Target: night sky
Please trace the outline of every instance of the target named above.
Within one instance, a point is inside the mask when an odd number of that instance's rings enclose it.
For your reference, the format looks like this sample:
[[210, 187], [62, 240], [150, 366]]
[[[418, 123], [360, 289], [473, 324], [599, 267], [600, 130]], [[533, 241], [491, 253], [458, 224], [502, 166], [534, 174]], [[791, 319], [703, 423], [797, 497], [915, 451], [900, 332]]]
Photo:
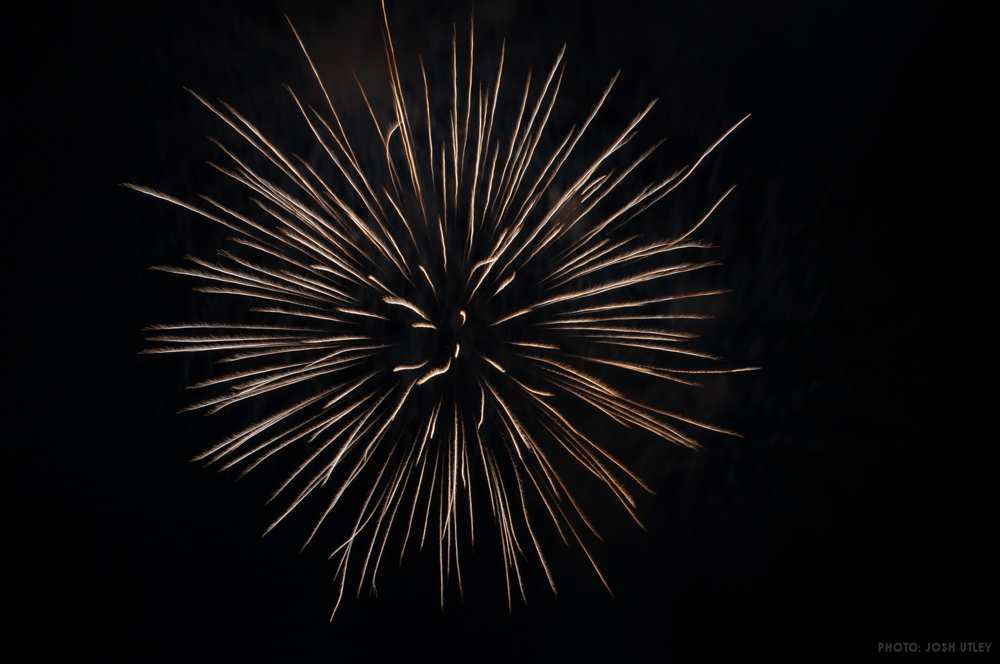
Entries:
[[693, 284], [734, 290], [708, 307], [717, 319], [702, 329], [704, 347], [763, 372], [711, 379], [699, 392], [635, 387], [685, 413], [739, 430], [744, 440], [704, 435], [697, 453], [604, 423], [607, 434], [657, 492], [639, 505], [649, 532], [640, 532], [602, 495], [591, 496], [607, 542], [595, 548], [616, 595], [609, 598], [576, 550], [549, 552], [561, 593], [553, 599], [541, 574], [527, 575], [528, 604], [506, 611], [497, 550], [479, 546], [470, 557], [464, 602], [452, 593], [443, 613], [437, 607], [435, 555], [421, 555], [381, 573], [378, 597], [347, 598], [332, 625], [333, 569], [321, 546], [299, 554], [305, 521], [260, 538], [275, 510], [264, 506], [283, 466], [240, 480], [187, 462], [242, 420], [174, 414], [190, 400], [183, 386], [210, 373], [206, 360], [141, 356], [143, 325], [225, 313], [225, 305], [190, 292], [191, 283], [145, 269], [216, 251], [226, 234], [182, 212], [117, 186], [131, 180], [187, 196], [231, 190], [204, 164], [218, 153], [206, 139], [226, 131], [183, 88], [230, 100], [271, 135], [307, 144], [284, 82], [318, 99], [282, 13], [298, 25], [349, 123], [364, 121], [350, 71], [378, 93], [384, 70], [376, 2], [215, 3], [200, 8], [153, 2], [116, 7], [30, 5], [8, 28], [6, 89], [8, 186], [2, 235], [6, 324], [3, 453], [5, 586], [6, 628], [32, 654], [17, 661], [184, 662], [578, 661], [714, 661], [714, 657], [857, 661], [875, 658], [880, 640], [990, 640], [996, 635], [994, 513], [987, 508], [996, 470], [982, 455], [995, 444], [989, 392], [973, 388], [981, 356], [965, 332], [983, 321], [985, 300], [968, 287], [985, 281], [989, 264], [972, 260], [985, 216], [959, 213], [962, 161], [955, 156], [970, 72], [958, 64], [957, 18], [926, 2], [506, 2], [390, 2], [397, 49], [412, 65], [419, 50], [440, 75], [453, 22], [464, 24], [474, 6], [482, 67], [492, 72], [501, 39], [506, 38], [511, 89], [533, 62], [539, 70], [566, 44], [569, 66], [554, 123], [564, 128], [577, 121], [616, 69], [624, 71], [596, 134], [619, 127], [653, 97], [661, 101], [642, 127], [643, 144], [668, 139], [644, 172], [652, 179], [685, 163], [746, 112], [754, 115], [642, 230], [681, 227], [734, 183], [737, 190], [704, 232], [725, 266]]

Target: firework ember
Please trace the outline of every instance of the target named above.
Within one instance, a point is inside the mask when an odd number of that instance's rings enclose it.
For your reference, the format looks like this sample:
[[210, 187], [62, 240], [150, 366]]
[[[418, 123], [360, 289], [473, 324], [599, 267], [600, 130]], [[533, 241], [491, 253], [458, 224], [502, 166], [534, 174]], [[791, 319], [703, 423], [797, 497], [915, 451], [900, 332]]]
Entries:
[[[693, 432], [735, 433], [633, 398], [614, 383], [629, 372], [688, 386], [706, 374], [733, 373], [752, 368], [704, 368], [717, 357], [691, 347], [696, 335], [677, 326], [708, 316], [670, 312], [673, 303], [720, 295], [720, 290], [671, 290], [672, 277], [713, 267], [718, 261], [698, 259], [709, 247], [694, 236], [732, 190], [727, 191], [676, 237], [650, 239], [630, 230], [630, 222], [675, 190], [742, 121], [737, 122], [688, 166], [638, 188], [630, 178], [657, 146], [615, 165], [654, 104], [647, 105], [615, 134], [597, 139], [587, 130], [612, 93], [615, 75], [574, 129], [541, 148], [566, 68], [562, 50], [540, 78], [528, 77], [507, 100], [502, 46], [497, 67], [478, 79], [473, 28], [463, 49], [453, 39], [450, 71], [434, 82], [421, 61], [418, 76], [404, 83], [383, 5], [385, 47], [391, 108], [379, 114], [361, 90], [374, 129], [363, 138], [347, 131], [299, 34], [292, 27], [324, 102], [315, 109], [289, 88], [290, 97], [322, 159], [311, 162], [285, 151], [230, 105], [193, 96], [230, 129], [241, 149], [219, 143], [225, 162], [213, 168], [243, 189], [255, 207], [235, 210], [207, 196], [193, 203], [141, 185], [125, 186], [176, 205], [229, 230], [234, 247], [213, 261], [191, 257], [183, 267], [153, 268], [199, 280], [197, 291], [243, 298], [250, 322], [152, 325], [147, 353], [217, 353], [225, 372], [191, 386], [211, 394], [185, 409], [214, 413], [251, 399], [266, 404], [266, 414], [195, 457], [211, 466], [248, 472], [268, 460], [289, 459], [289, 473], [272, 497], [281, 507], [268, 532], [309, 499], [323, 503], [305, 542], [311, 541], [336, 507], [358, 506], [350, 528], [334, 551], [338, 607], [347, 587], [373, 586], [384, 561], [430, 545], [438, 550], [441, 604], [451, 578], [461, 587], [460, 548], [475, 539], [478, 514], [490, 514], [497, 529], [508, 607], [514, 594], [524, 597], [524, 564], [535, 560], [554, 592], [555, 580], [537, 533], [546, 522], [564, 542], [578, 546], [605, 588], [609, 586], [586, 543], [598, 532], [556, 469], [568, 458], [598, 479], [638, 524], [634, 490], [650, 490], [596, 435], [583, 431], [569, 411], [581, 405], [624, 426], [688, 448], [698, 447]], [[432, 114], [432, 82], [446, 86], [448, 114]], [[362, 163], [360, 152], [381, 154], [380, 163]], [[357, 150], [361, 141], [378, 140], [377, 150]]]

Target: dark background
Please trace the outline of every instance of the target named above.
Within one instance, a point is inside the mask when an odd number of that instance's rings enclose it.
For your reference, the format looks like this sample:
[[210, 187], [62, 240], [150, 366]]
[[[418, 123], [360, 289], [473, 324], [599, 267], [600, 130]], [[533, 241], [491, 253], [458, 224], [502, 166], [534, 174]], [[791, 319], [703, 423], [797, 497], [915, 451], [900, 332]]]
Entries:
[[[966, 162], [957, 153], [972, 76], [959, 60], [961, 20], [928, 3], [542, 3], [514, 0], [475, 5], [480, 47], [491, 55], [506, 34], [512, 88], [528, 63], [548, 61], [565, 39], [570, 63], [561, 108], [574, 120], [618, 66], [625, 71], [611, 104], [618, 119], [660, 97], [642, 136], [669, 138], [654, 166], [661, 172], [686, 160], [747, 111], [755, 115], [666, 209], [688, 219], [732, 182], [740, 189], [705, 234], [721, 244], [726, 267], [711, 278], [735, 290], [717, 309], [706, 343], [739, 364], [763, 365], [762, 373], [720, 379], [685, 404], [689, 411], [740, 430], [745, 440], [709, 438], [703, 451], [672, 450], [648, 441], [637, 467], [659, 493], [642, 504], [649, 533], [611, 522], [609, 544], [598, 551], [617, 596], [610, 599], [573, 554], [554, 553], [560, 596], [553, 600], [539, 575], [528, 579], [529, 604], [506, 612], [491, 551], [477, 550], [484, 571], [466, 582], [466, 598], [438, 611], [428, 559], [385, 573], [379, 598], [348, 599], [331, 626], [332, 569], [319, 549], [298, 556], [299, 530], [262, 539], [270, 477], [241, 481], [202, 470], [185, 460], [227, 431], [227, 422], [172, 414], [184, 401], [183, 384], [206, 373], [206, 364], [139, 357], [142, 325], [204, 312], [183, 283], [144, 270], [214, 246], [222, 234], [186, 215], [115, 186], [128, 179], [188, 195], [221, 187], [202, 162], [215, 154], [203, 136], [223, 131], [181, 88], [230, 99], [272, 133], [297, 125], [282, 82], [314, 94], [281, 13], [287, 11], [300, 27], [345, 113], [357, 113], [348, 70], [377, 88], [382, 64], [375, 2], [109, 6], [32, 6], [8, 27], [8, 183], [14, 190], [3, 231], [7, 332], [3, 448], [5, 588], [6, 628], [38, 661], [57, 655], [68, 661], [383, 661], [409, 659], [536, 661], [706, 661], [721, 655], [800, 660], [875, 658], [879, 641], [994, 640], [996, 628], [991, 467], [983, 452], [995, 445], [988, 391], [973, 381], [986, 360], [966, 333], [987, 323], [988, 301], [971, 293], [990, 267], [974, 260], [982, 218], [958, 212]], [[399, 52], [441, 51], [452, 21], [465, 22], [469, 4], [390, 3]]]

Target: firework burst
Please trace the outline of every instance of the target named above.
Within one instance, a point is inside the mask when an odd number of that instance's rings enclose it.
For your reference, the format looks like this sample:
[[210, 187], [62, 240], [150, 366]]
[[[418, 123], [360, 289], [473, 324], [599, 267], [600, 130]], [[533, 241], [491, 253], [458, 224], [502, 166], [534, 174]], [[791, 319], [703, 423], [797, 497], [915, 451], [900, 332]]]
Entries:
[[[664, 366], [664, 362], [718, 359], [691, 347], [694, 334], [671, 326], [707, 315], [664, 313], [669, 303], [719, 295], [718, 290], [650, 293], [645, 284], [662, 287], [678, 276], [718, 264], [689, 257], [708, 247], [693, 236], [732, 190], [727, 191], [689, 228], [673, 238], [650, 241], [629, 230], [629, 222], [675, 190], [741, 121], [728, 130], [694, 161], [666, 178], [637, 188], [629, 180], [656, 145], [616, 169], [609, 164], [633, 138], [655, 102], [646, 106], [614, 136], [594, 146], [583, 139], [615, 86], [613, 77], [581, 122], [545, 152], [540, 148], [566, 70], [563, 50], [538, 81], [529, 76], [511, 102], [503, 102], [504, 48], [497, 69], [477, 81], [474, 32], [470, 24], [467, 53], [452, 42], [447, 118], [431, 114], [432, 85], [421, 60], [416, 87], [404, 86], [383, 4], [384, 41], [391, 106], [385, 120], [360, 89], [377, 138], [380, 164], [363, 163], [298, 33], [293, 29], [324, 100], [318, 111], [287, 90], [324, 162], [315, 164], [282, 150], [233, 107], [193, 96], [232, 130], [244, 152], [218, 143], [227, 163], [213, 167], [248, 193], [255, 207], [241, 212], [206, 196], [194, 204], [145, 186], [128, 187], [184, 208], [231, 231], [234, 248], [213, 261], [190, 257], [186, 266], [152, 268], [200, 280], [198, 291], [242, 298], [261, 322], [152, 325], [147, 353], [221, 353], [226, 372], [191, 386], [214, 394], [184, 409], [215, 413], [248, 400], [266, 401], [271, 411], [195, 457], [209, 465], [248, 472], [273, 457], [292, 457], [291, 471], [271, 499], [284, 502], [268, 532], [308, 499], [325, 497], [307, 544], [338, 504], [357, 502], [353, 526], [330, 555], [335, 560], [338, 607], [352, 573], [372, 587], [386, 555], [402, 559], [407, 549], [437, 546], [441, 603], [451, 577], [461, 590], [460, 543], [475, 540], [476, 512], [489, 512], [497, 528], [508, 606], [514, 593], [524, 596], [523, 563], [535, 559], [555, 592], [555, 581], [536, 532], [540, 522], [549, 522], [563, 542], [578, 545], [603, 585], [609, 587], [585, 541], [598, 532], [556, 469], [564, 455], [601, 481], [637, 524], [635, 489], [650, 490], [608, 448], [574, 423], [566, 408], [573, 402], [671, 443], [696, 448], [692, 430], [735, 433], [634, 399], [613, 384], [623, 374], [634, 373], [688, 386], [702, 375], [751, 369]], [[583, 152], [589, 165], [571, 175], [565, 166]]]

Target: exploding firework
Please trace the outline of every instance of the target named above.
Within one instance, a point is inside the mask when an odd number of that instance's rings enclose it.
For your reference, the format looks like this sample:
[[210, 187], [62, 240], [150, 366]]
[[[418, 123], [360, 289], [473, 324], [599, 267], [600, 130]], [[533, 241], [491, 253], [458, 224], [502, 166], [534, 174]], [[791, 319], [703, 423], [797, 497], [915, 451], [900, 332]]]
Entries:
[[[356, 573], [358, 591], [375, 580], [389, 547], [400, 560], [408, 549], [437, 545], [441, 603], [453, 574], [461, 591], [460, 543], [475, 540], [476, 512], [490, 513], [497, 529], [508, 607], [514, 591], [525, 597], [522, 564], [535, 558], [554, 592], [557, 586], [536, 531], [538, 522], [549, 522], [563, 542], [578, 544], [603, 586], [609, 587], [585, 541], [599, 534], [556, 468], [568, 458], [602, 482], [637, 524], [635, 489], [650, 489], [570, 415], [574, 403], [674, 444], [697, 448], [692, 430], [735, 433], [637, 400], [614, 385], [621, 374], [635, 373], [687, 386], [703, 375], [751, 369], [662, 366], [663, 358], [686, 362], [718, 359], [691, 347], [695, 334], [672, 327], [699, 314], [665, 313], [673, 302], [716, 296], [724, 291], [653, 291], [676, 277], [718, 264], [688, 257], [710, 247], [693, 237], [732, 190], [727, 191], [680, 235], [651, 241], [629, 231], [629, 222], [675, 190], [742, 121], [730, 128], [690, 165], [622, 197], [634, 172], [656, 149], [655, 145], [616, 169], [611, 165], [654, 105], [650, 103], [608, 140], [588, 143], [588, 129], [613, 90], [616, 73], [579, 124], [543, 151], [540, 147], [566, 70], [563, 50], [538, 82], [528, 77], [513, 102], [503, 102], [504, 50], [485, 81], [476, 80], [474, 32], [470, 24], [467, 54], [452, 40], [447, 118], [431, 112], [432, 86], [422, 61], [413, 88], [405, 87], [383, 4], [384, 40], [391, 108], [385, 121], [358, 84], [377, 139], [378, 164], [364, 164], [300, 36], [291, 26], [325, 102], [319, 111], [287, 90], [322, 158], [314, 163], [285, 152], [234, 108], [193, 95], [232, 130], [245, 152], [217, 143], [228, 163], [213, 167], [248, 193], [256, 209], [240, 212], [204, 195], [197, 205], [142, 185], [125, 186], [181, 207], [229, 230], [235, 247], [215, 262], [189, 256], [187, 266], [153, 268], [203, 281], [195, 290], [243, 298], [259, 322], [152, 325], [147, 353], [223, 353], [218, 362], [235, 368], [192, 386], [216, 394], [184, 409], [215, 413], [248, 400], [266, 401], [270, 412], [195, 457], [209, 465], [248, 472], [275, 456], [296, 457], [271, 499], [286, 502], [268, 532], [310, 497], [326, 496], [306, 544], [339, 504], [358, 504], [353, 526], [334, 550], [338, 607], [351, 574]], [[567, 174], [581, 152], [590, 165]]]

